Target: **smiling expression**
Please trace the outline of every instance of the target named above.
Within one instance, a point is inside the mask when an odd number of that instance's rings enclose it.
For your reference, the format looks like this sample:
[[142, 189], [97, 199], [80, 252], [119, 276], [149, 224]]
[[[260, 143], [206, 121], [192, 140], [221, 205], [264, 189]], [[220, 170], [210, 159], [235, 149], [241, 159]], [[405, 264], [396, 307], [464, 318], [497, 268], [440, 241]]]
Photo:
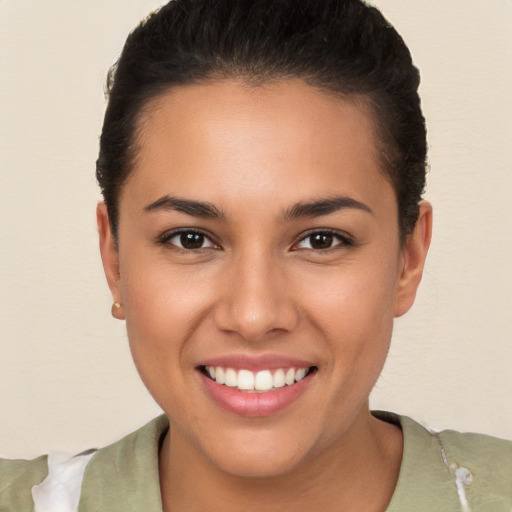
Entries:
[[169, 417], [175, 442], [226, 472], [241, 475], [274, 475], [290, 471], [326, 450], [341, 450], [347, 439], [369, 421], [367, 398], [383, 366], [390, 342], [394, 317], [402, 314], [411, 306], [419, 278], [407, 277], [407, 246], [400, 245], [396, 198], [387, 176], [382, 172], [371, 116], [362, 103], [344, 101], [296, 80], [252, 88], [230, 80], [175, 88], [152, 101], [139, 126], [140, 151], [119, 200], [119, 245], [117, 251], [105, 222], [105, 207], [99, 207], [103, 259], [114, 299], [123, 303], [132, 355], [145, 385]]

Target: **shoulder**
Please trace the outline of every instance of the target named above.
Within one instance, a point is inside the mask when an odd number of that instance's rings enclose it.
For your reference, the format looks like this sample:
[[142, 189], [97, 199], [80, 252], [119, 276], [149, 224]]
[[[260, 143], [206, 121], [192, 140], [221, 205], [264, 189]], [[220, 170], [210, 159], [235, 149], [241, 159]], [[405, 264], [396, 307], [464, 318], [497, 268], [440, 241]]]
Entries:
[[468, 432], [463, 433], [452, 430], [445, 430], [436, 434], [441, 441], [447, 452], [451, 454], [459, 460], [461, 464], [476, 464], [488, 470], [496, 470], [496, 464], [501, 464], [508, 467], [512, 472], [512, 441], [486, 435], [482, 434]]
[[138, 430], [111, 445], [100, 450], [93, 456], [86, 469], [83, 481], [80, 502], [80, 511], [108, 510], [110, 512], [121, 512], [143, 510], [147, 512], [161, 512], [161, 504], [158, 461], [158, 455], [161, 443], [169, 427], [168, 419], [162, 415]]
[[453, 430], [434, 431], [427, 428], [407, 417], [400, 417], [403, 430], [407, 431], [410, 443], [422, 444], [422, 439], [430, 439], [433, 443], [432, 449], [439, 453], [444, 466], [450, 470], [457, 468], [466, 468], [471, 470], [475, 483], [482, 484], [485, 479], [487, 489], [506, 482], [505, 490], [512, 495], [512, 441], [478, 433], [466, 432], [460, 432]]
[[0, 510], [14, 510], [17, 512], [32, 512], [33, 508], [31, 493], [32, 486], [40, 484], [46, 477], [48, 472], [47, 459], [45, 455], [32, 460], [18, 460], [0, 459]]
[[446, 430], [436, 434], [440, 443], [442, 454], [446, 459], [449, 470], [459, 477], [466, 491], [468, 501], [475, 510], [499, 511], [504, 510], [508, 512], [512, 510], [512, 441], [475, 433], [462, 433], [451, 430]]
[[85, 452], [79, 456], [69, 457], [57, 454], [46, 455], [30, 461], [0, 459], [0, 511], [33, 512], [34, 508], [33, 494], [41, 510], [48, 510], [47, 504], [56, 502], [62, 494], [69, 496], [80, 493], [80, 511], [108, 510], [110, 512], [123, 512], [141, 510], [161, 512], [158, 472], [158, 454], [160, 443], [168, 429], [168, 422], [166, 416], [160, 416], [141, 428], [109, 446], [96, 451]]
[[[403, 456], [399, 479], [389, 512], [408, 510], [435, 510], [451, 511], [482, 510], [488, 512], [512, 512], [512, 441], [505, 440], [481, 434], [471, 433], [463, 433], [451, 430], [437, 432], [427, 429], [410, 418], [389, 413], [375, 413], [380, 419], [399, 425], [404, 434]], [[424, 508], [414, 508], [420, 502]]]

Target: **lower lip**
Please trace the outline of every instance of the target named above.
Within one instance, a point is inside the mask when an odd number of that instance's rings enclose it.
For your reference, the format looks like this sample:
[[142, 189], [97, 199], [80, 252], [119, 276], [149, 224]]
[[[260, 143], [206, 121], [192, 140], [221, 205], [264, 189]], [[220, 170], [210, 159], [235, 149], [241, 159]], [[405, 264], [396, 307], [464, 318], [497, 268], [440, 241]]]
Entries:
[[263, 417], [272, 415], [284, 409], [297, 400], [304, 393], [311, 382], [311, 374], [307, 376], [302, 380], [292, 385], [276, 389], [272, 391], [260, 393], [256, 392], [252, 393], [240, 391], [238, 389], [218, 384], [198, 370], [198, 372], [209, 395], [224, 409], [241, 416], [250, 417]]

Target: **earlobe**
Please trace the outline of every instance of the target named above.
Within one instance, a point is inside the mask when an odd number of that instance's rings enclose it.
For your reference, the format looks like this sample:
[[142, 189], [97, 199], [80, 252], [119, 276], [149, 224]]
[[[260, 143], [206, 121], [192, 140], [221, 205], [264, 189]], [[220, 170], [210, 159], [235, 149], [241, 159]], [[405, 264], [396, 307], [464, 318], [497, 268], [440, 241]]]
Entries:
[[402, 248], [403, 268], [399, 280], [394, 314], [396, 318], [405, 314], [413, 305], [418, 287], [422, 277], [425, 261], [430, 244], [432, 231], [432, 206], [427, 201], [422, 201], [419, 206], [419, 214], [413, 232], [408, 236]]
[[[107, 208], [104, 202], [100, 202], [97, 206], [96, 214], [99, 237], [99, 243], [101, 256], [104, 270], [108, 285], [111, 291], [114, 303], [122, 303], [122, 298], [120, 288], [119, 253], [111, 228]], [[114, 317], [120, 318], [118, 315]]]

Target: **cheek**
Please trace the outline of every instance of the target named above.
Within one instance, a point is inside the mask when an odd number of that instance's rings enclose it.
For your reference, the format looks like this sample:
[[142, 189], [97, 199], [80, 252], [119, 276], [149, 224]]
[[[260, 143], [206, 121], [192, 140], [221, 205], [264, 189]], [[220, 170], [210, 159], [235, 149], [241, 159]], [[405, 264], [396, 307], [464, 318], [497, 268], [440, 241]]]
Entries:
[[191, 265], [172, 266], [166, 259], [165, 254], [155, 256], [154, 250], [141, 249], [137, 252], [132, 252], [129, 257], [121, 261], [122, 283], [122, 291], [127, 317], [127, 324], [135, 331], [152, 331], [156, 333], [163, 330], [169, 337], [173, 332], [177, 332], [187, 327], [205, 306], [210, 299], [209, 295], [211, 276], [206, 272]]
[[392, 333], [397, 284], [396, 260], [381, 261], [371, 258], [368, 265], [350, 265], [311, 280], [310, 286], [309, 309], [312, 323], [322, 330], [327, 345], [326, 349], [334, 355], [328, 364], [344, 366], [343, 371], [379, 373], [386, 357]]
[[314, 275], [305, 286], [308, 290], [312, 309], [326, 317], [330, 317], [336, 325], [338, 318], [344, 323], [348, 329], [360, 329], [365, 330], [373, 326], [367, 322], [371, 319], [375, 322], [380, 323], [393, 319], [394, 304], [397, 289], [396, 266], [389, 261], [382, 264], [352, 265], [328, 271], [322, 276]]
[[123, 262], [121, 287], [126, 316], [126, 325], [130, 347], [135, 364], [143, 380], [152, 393], [155, 387], [168, 385], [171, 380], [179, 385], [178, 379], [180, 366], [186, 358], [188, 343], [201, 320], [205, 315], [211, 302], [209, 280], [199, 272], [194, 273], [185, 269], [177, 270], [170, 267], [164, 260], [156, 262], [145, 257], [141, 250], [139, 254], [133, 253]]

